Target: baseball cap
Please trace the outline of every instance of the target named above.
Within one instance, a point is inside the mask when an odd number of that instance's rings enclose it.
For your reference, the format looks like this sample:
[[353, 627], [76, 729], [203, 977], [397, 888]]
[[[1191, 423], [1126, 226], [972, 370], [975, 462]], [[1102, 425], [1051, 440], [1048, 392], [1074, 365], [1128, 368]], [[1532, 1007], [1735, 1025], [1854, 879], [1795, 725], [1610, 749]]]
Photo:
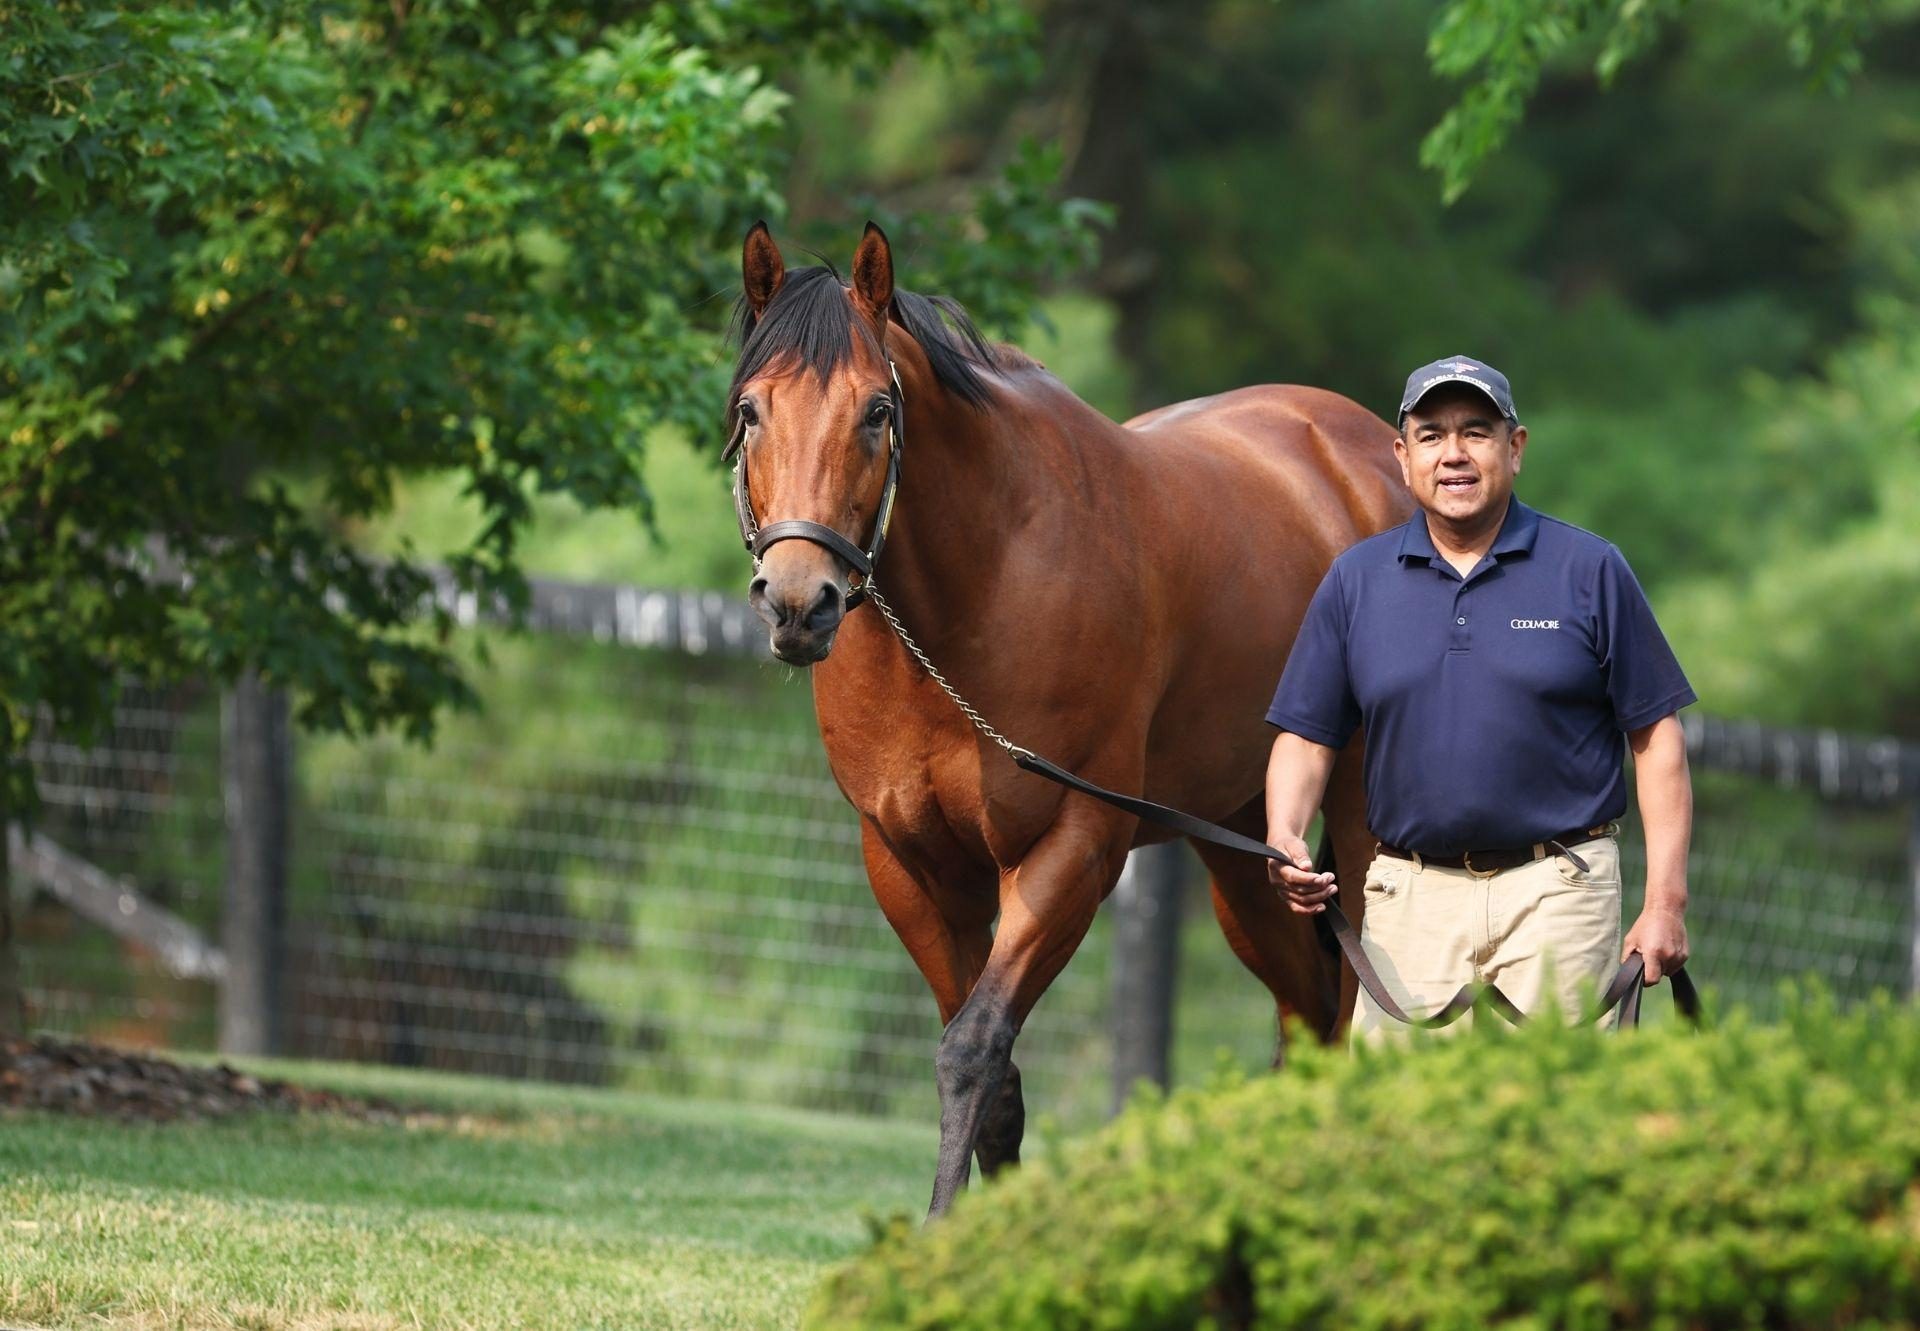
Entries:
[[1518, 425], [1518, 420], [1509, 382], [1505, 375], [1482, 362], [1465, 356], [1455, 356], [1431, 363], [1414, 371], [1407, 379], [1396, 423], [1403, 426], [1407, 414], [1427, 392], [1440, 385], [1451, 382], [1466, 383], [1485, 392], [1509, 423]]

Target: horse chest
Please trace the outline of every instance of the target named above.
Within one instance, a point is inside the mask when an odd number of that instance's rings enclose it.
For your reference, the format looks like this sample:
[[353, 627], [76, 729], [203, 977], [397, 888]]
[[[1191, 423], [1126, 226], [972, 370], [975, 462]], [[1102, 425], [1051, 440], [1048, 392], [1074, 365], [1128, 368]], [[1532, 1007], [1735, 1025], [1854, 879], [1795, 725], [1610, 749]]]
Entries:
[[986, 869], [1018, 861], [1018, 851], [1046, 822], [1008, 799], [1005, 784], [1030, 782], [1007, 762], [1004, 774], [983, 765], [994, 761], [956, 712], [946, 717], [951, 704], [938, 694], [923, 708], [876, 705], [870, 696], [841, 694], [816, 671], [815, 703], [822, 740], [835, 781], [854, 808], [873, 822], [895, 849], [930, 870], [953, 866], [957, 858]]
[[948, 811], [979, 806], [977, 767], [970, 784], [965, 771], [952, 761], [953, 744], [940, 728], [897, 725], [871, 713], [820, 705], [818, 715], [823, 744], [836, 781], [854, 808], [880, 825], [892, 839], [911, 838], [952, 830], [956, 820]]

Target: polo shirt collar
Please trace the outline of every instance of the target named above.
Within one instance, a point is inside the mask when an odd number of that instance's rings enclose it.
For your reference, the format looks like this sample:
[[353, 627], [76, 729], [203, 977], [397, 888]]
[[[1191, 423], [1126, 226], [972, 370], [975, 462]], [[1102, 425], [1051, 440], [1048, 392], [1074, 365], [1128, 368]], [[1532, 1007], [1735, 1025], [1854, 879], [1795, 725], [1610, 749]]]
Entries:
[[1426, 524], [1424, 511], [1416, 507], [1402, 528], [1402, 535], [1398, 556], [1402, 560], [1414, 559], [1422, 562], [1429, 562], [1438, 558], [1438, 552], [1432, 541]]
[[[1494, 558], [1513, 553], [1530, 553], [1534, 547], [1540, 522], [1539, 514], [1511, 496], [1508, 509], [1488, 556]], [[1424, 511], [1416, 508], [1403, 527], [1398, 557], [1403, 560], [1412, 559], [1430, 563], [1440, 558], [1429, 533]]]
[[1516, 498], [1510, 498], [1509, 507], [1500, 531], [1489, 553], [1495, 557], [1511, 553], [1529, 553], [1533, 550], [1540, 522], [1539, 514], [1523, 504]]

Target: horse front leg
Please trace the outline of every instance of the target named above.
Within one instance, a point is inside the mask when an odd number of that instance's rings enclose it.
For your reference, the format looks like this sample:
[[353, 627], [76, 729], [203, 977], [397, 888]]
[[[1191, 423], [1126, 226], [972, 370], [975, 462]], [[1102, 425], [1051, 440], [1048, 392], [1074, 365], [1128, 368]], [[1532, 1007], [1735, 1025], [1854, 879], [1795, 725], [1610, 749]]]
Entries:
[[[872, 820], [862, 820], [863, 851], [868, 877], [880, 906], [929, 986], [937, 1004], [943, 1028], [957, 1015], [986, 964], [993, 940], [992, 919], [997, 910], [997, 875], [988, 870], [978, 874], [955, 868], [964, 862], [956, 852], [942, 857], [946, 877], [910, 869]], [[1018, 1069], [1010, 1064], [998, 1096], [989, 1107], [980, 1131], [977, 1152], [981, 1170], [989, 1176], [1017, 1159], [1025, 1122]]]
[[[971, 1160], [977, 1149], [996, 1165], [1017, 1156], [1019, 1130], [1010, 1117], [1007, 1101], [1014, 1043], [1028, 1013], [1083, 940], [1101, 901], [1114, 883], [1125, 860], [1133, 819], [1073, 798], [1016, 867], [1002, 876], [1000, 921], [987, 962], [964, 1004], [947, 1025], [936, 1054], [936, 1075], [941, 1103], [941, 1143], [929, 1217], [944, 1214], [969, 1180]], [[1019, 1104], [1017, 1081], [1011, 1087], [1013, 1103]]]

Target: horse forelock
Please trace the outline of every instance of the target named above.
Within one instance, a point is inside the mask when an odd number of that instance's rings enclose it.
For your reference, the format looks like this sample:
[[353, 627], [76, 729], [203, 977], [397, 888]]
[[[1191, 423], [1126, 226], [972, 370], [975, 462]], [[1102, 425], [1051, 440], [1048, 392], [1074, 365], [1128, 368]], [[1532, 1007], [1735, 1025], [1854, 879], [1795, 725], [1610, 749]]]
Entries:
[[[732, 330], [741, 347], [729, 393], [729, 413], [733, 410], [744, 384], [778, 363], [812, 371], [823, 380], [852, 356], [856, 323], [844, 298], [845, 288], [831, 267], [817, 266], [790, 270], [775, 295], [756, 317], [744, 294], [736, 304]], [[872, 346], [872, 334], [861, 326], [860, 332]]]
[[[773, 366], [784, 364], [811, 371], [823, 380], [852, 357], [856, 335], [878, 351], [871, 328], [855, 315], [839, 273], [824, 265], [791, 270], [763, 311], [756, 317], [744, 295], [736, 303], [730, 332], [741, 346], [728, 396], [728, 415], [732, 415], [744, 385]], [[980, 371], [1036, 364], [1017, 349], [986, 341], [960, 303], [945, 296], [928, 296], [895, 288], [890, 320], [918, 342], [938, 383], [961, 400], [978, 409], [989, 401], [989, 388]]]

